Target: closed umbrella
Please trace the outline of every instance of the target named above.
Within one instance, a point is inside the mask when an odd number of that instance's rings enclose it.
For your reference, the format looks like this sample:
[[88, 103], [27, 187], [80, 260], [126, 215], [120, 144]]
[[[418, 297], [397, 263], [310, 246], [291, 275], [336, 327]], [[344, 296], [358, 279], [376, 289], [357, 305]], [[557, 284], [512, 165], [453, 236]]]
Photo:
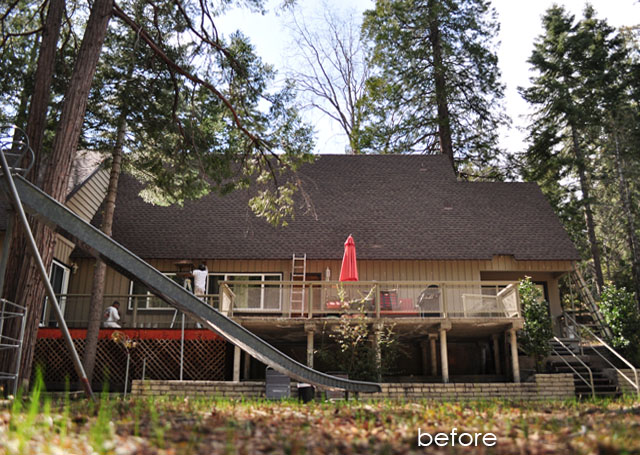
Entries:
[[350, 234], [344, 245], [344, 253], [340, 275], [339, 281], [358, 281], [358, 275], [355, 244], [353, 238]]

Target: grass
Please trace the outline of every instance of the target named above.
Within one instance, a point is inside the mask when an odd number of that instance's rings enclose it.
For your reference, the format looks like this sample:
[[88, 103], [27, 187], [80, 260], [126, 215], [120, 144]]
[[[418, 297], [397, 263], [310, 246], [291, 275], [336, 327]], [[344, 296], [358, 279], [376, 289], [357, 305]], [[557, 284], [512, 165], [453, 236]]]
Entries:
[[98, 404], [90, 405], [84, 400], [70, 400], [68, 394], [47, 395], [37, 381], [30, 395], [16, 398], [8, 409], [0, 409], [0, 454], [135, 454], [264, 453], [297, 454], [330, 453], [384, 454], [425, 453], [428, 449], [417, 445], [418, 428], [433, 435], [440, 432], [494, 433], [498, 439], [496, 447], [443, 447], [443, 453], [564, 453], [587, 454], [594, 453], [623, 454], [640, 453], [640, 402], [632, 395], [616, 400], [602, 400], [528, 403], [491, 400], [444, 403], [430, 401], [410, 402], [377, 401], [317, 402], [302, 404], [295, 401], [237, 400], [214, 398], [127, 397], [111, 396], [103, 391]]

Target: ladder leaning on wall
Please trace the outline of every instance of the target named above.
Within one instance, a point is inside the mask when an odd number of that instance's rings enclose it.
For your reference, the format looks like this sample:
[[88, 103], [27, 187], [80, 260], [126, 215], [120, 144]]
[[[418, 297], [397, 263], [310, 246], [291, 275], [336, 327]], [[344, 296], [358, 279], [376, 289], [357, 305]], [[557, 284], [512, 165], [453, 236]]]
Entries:
[[[301, 317], [304, 312], [305, 290], [304, 284], [299, 285], [291, 285], [290, 292], [290, 316], [299, 314]], [[297, 255], [295, 252], [292, 257], [291, 281], [304, 281], [306, 276], [306, 253], [302, 255]]]

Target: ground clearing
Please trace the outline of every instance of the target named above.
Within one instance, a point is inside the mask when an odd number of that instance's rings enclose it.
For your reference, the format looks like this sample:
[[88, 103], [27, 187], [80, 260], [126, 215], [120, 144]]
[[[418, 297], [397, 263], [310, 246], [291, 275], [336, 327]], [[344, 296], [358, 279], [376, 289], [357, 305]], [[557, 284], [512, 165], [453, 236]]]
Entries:
[[[408, 453], [521, 454], [575, 453], [580, 454], [640, 454], [640, 402], [630, 397], [613, 401], [533, 403], [509, 403], [494, 401], [459, 403], [417, 402], [373, 402], [359, 401], [302, 404], [297, 402], [239, 401], [219, 399], [169, 398], [123, 398], [103, 395], [100, 406], [88, 406], [85, 400], [76, 401], [63, 397], [36, 397], [0, 410], [0, 454], [213, 454], [403, 454]], [[494, 433], [497, 442], [494, 447], [475, 446], [461, 447], [470, 439], [450, 436], [454, 427], [457, 434]], [[437, 447], [434, 441], [438, 433], [447, 433], [447, 446]], [[430, 447], [418, 447], [418, 430], [423, 434], [422, 443], [429, 443], [428, 433], [434, 440]]]

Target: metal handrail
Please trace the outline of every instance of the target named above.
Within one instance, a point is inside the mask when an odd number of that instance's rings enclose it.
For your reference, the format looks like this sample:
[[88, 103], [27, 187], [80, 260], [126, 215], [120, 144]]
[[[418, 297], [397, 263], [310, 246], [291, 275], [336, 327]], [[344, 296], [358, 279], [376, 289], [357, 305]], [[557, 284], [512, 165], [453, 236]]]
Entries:
[[595, 398], [595, 390], [592, 371], [590, 367], [585, 363], [558, 338], [554, 336], [554, 340], [558, 343], [574, 357], [580, 364], [586, 368], [589, 374], [589, 382], [587, 382], [579, 372], [559, 354], [556, 350], [552, 348], [552, 352], [562, 360], [581, 380], [591, 388], [592, 393], [592, 397]]
[[[627, 360], [617, 352], [603, 340], [587, 327], [579, 323], [573, 318], [567, 314], [564, 315], [577, 327], [585, 330], [603, 346], [605, 347], [632, 370], [634, 374], [635, 382], [629, 378], [618, 368], [592, 346], [588, 346], [615, 370], [620, 375], [636, 389], [638, 397], [640, 397], [640, 384], [638, 380], [638, 370]], [[579, 334], [579, 341], [582, 347], [581, 337]]]

